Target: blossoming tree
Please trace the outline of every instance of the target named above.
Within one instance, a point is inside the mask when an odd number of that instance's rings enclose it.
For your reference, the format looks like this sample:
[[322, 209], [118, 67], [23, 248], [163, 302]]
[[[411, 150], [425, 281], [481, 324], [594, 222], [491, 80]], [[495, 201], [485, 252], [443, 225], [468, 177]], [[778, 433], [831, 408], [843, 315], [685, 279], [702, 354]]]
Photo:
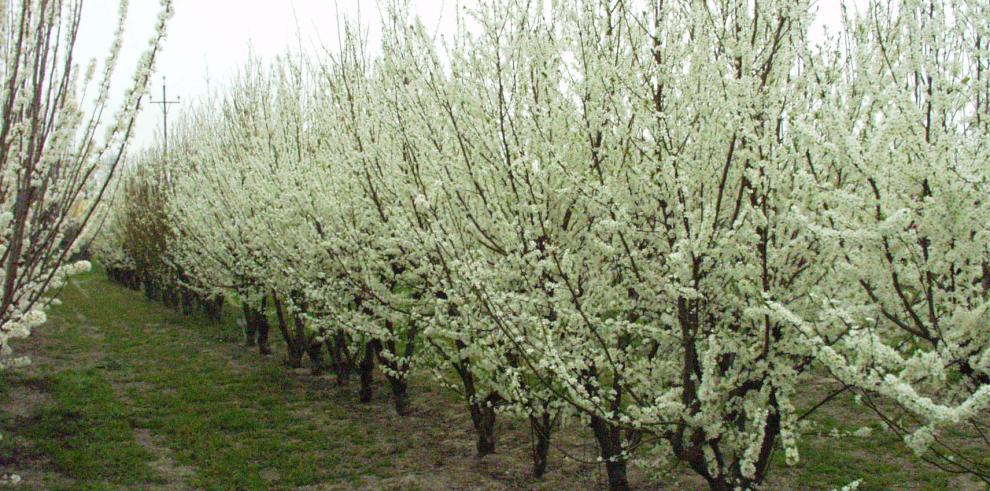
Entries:
[[[87, 262], [68, 263], [81, 233], [89, 223], [120, 163], [147, 85], [172, 7], [170, 0], [161, 0], [161, 10], [147, 49], [137, 63], [131, 85], [124, 94], [120, 109], [110, 119], [110, 82], [118, 61], [128, 2], [122, 1], [115, 36], [104, 63], [98, 66], [95, 60], [83, 71], [74, 58], [76, 38], [81, 19], [82, 1], [39, 2], [28, 0], [6, 0], [0, 3], [0, 76], [2, 80], [0, 124], [0, 308], [0, 366], [23, 363], [25, 358], [13, 358], [9, 340], [29, 335], [31, 329], [46, 321], [43, 310], [50, 300], [45, 294], [63, 283], [67, 276], [89, 268]], [[92, 89], [89, 97], [84, 97], [86, 88]]]

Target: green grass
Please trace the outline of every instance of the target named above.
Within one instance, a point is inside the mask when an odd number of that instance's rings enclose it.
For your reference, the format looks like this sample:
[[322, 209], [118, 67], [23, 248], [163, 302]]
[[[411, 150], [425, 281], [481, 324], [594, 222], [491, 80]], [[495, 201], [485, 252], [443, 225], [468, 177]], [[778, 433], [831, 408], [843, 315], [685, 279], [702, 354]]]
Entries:
[[135, 442], [125, 407], [115, 400], [113, 390], [96, 368], [78, 372], [62, 372], [51, 376], [49, 388], [56, 405], [44, 408], [32, 419], [25, 434], [33, 440], [38, 450], [48, 455], [57, 469], [71, 478], [83, 481], [105, 481], [116, 484], [129, 485], [164, 481], [147, 465], [152, 455]]
[[[164, 482], [148, 464], [154, 457], [134, 440], [134, 428], [144, 428], [163, 438], [179, 463], [196, 468], [193, 488], [242, 489], [288, 488], [336, 479], [346, 479], [374, 471], [368, 468], [337, 468], [333, 454], [341, 448], [361, 444], [361, 432], [354, 428], [343, 428], [332, 439], [294, 408], [319, 405], [320, 393], [296, 392], [288, 371], [273, 361], [240, 370], [216, 351], [238, 335], [232, 321], [213, 327], [200, 318], [180, 316], [146, 300], [137, 293], [118, 288], [92, 273], [75, 279], [61, 294], [66, 306], [52, 309], [48, 328], [56, 333], [47, 349], [58, 353], [63, 362], [70, 362], [74, 355], [98, 354], [88, 368], [85, 362], [43, 375], [54, 402], [35, 417], [9, 429], [30, 439], [39, 453], [45, 455], [56, 472], [82, 485], [91, 482], [123, 486]], [[321, 407], [322, 416], [344, 420], [343, 408]], [[99, 336], [87, 336], [88, 326], [99, 326]], [[125, 387], [115, 396], [113, 386]]]
[[[403, 489], [460, 487], [569, 489], [594, 487], [602, 478], [597, 466], [565, 461], [558, 450], [551, 451], [551, 474], [541, 482], [528, 477], [526, 425], [502, 420], [500, 454], [490, 465], [472, 459], [473, 440], [462, 405], [419, 376], [410, 391], [418, 413], [404, 419], [392, 415], [382, 386], [372, 405], [357, 404], [354, 386], [339, 390], [328, 380], [297, 374], [282, 365], [278, 356], [264, 358], [242, 347], [233, 306], [220, 324], [175, 313], [133, 291], [109, 283], [98, 271], [74, 278], [61, 294], [64, 305], [53, 309], [36, 342], [42, 345], [30, 370], [0, 377], [0, 397], [27, 386], [48, 393], [49, 402], [27, 417], [3, 416], [0, 420], [0, 462], [14, 470], [38, 466], [45, 477], [32, 485], [42, 489], [130, 489], [179, 483], [183, 487], [201, 489], [291, 489], [299, 486], [332, 484]], [[894, 435], [881, 433], [863, 409], [846, 400], [816, 418], [823, 436], [834, 428], [845, 433], [873, 423], [875, 438], [813, 436], [801, 442], [801, 463], [787, 468], [778, 454], [767, 489], [832, 489], [863, 477], [862, 489], [947, 489], [956, 482], [916, 460]], [[558, 437], [572, 454], [583, 455], [590, 437], [574, 427]], [[154, 463], [161, 457], [137, 440], [136, 431], [148, 431], [172, 461], [165, 469]], [[683, 470], [678, 481], [685, 487], [698, 487]], [[634, 481], [646, 485], [645, 472], [632, 470]], [[169, 468], [187, 469], [178, 477], [169, 474]], [[272, 346], [282, 343], [274, 331]]]
[[[136, 382], [142, 383], [127, 394], [133, 419], [136, 424], [164, 437], [180, 462], [195, 466], [198, 474], [192, 486], [207, 488], [261, 489], [274, 485], [290, 487], [319, 483], [332, 477], [348, 477], [345, 472], [334, 475], [331, 455], [336, 447], [350, 445], [347, 438], [329, 439], [290, 408], [316, 403], [317, 393], [290, 393], [291, 383], [285, 370], [273, 363], [239, 371], [217, 353], [215, 344], [228, 342], [228, 337], [212, 335], [209, 330], [198, 330], [204, 323], [201, 319], [184, 317], [135, 298], [135, 293], [125, 291], [93, 278], [86, 278], [87, 289], [101, 298], [102, 302], [71, 303], [76, 311], [106, 326], [105, 349], [121, 367], [109, 376], [119, 383]], [[117, 306], [113, 320], [106, 318], [105, 306], [107, 302]], [[223, 332], [237, 334], [236, 328], [226, 324]], [[333, 414], [330, 406], [331, 415], [342, 418], [344, 413]]]

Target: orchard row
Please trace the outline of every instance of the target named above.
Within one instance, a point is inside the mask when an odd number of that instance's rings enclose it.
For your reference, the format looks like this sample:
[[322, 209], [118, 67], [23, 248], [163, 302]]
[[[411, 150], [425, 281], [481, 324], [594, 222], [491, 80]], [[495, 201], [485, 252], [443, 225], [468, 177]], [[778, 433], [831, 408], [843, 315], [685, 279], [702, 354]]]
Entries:
[[[535, 474], [544, 473], [554, 430], [562, 424], [590, 425], [613, 489], [627, 489], [626, 465], [633, 459], [684, 464], [716, 489], [749, 489], [762, 483], [778, 449], [795, 465], [804, 419], [852, 391], [921, 458], [948, 470], [990, 479], [985, 453], [990, 401], [990, 199], [990, 8], [983, 0], [871, 2], [860, 11], [844, 10], [843, 25], [821, 35], [807, 1], [580, 1], [567, 2], [484, 2], [462, 15], [455, 35], [436, 38], [400, 5], [383, 6], [380, 43], [366, 27], [343, 22], [340, 43], [315, 54], [288, 54], [273, 63], [250, 62], [230, 85], [183, 115], [163, 160], [161, 147], [139, 155], [104, 218], [93, 248], [114, 277], [180, 307], [199, 303], [216, 317], [225, 298], [241, 302], [248, 339], [266, 351], [272, 312], [292, 365], [330, 363], [342, 383], [358, 373], [365, 401], [375, 367], [387, 378], [398, 413], [408, 410], [410, 373], [423, 370], [460, 395], [475, 427], [479, 455], [495, 451], [494, 421], [502, 413], [523, 417], [532, 424]], [[836, 380], [837, 392], [816, 393], [815, 379]]]

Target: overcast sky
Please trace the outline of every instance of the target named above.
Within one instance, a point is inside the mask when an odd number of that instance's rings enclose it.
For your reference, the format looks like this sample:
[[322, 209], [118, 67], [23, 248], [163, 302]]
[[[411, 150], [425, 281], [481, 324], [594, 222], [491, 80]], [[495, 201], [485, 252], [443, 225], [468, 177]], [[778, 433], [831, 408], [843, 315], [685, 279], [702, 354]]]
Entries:
[[[368, 25], [376, 25], [379, 14], [374, 0], [174, 0], [175, 13], [168, 26], [168, 35], [163, 47], [151, 91], [155, 101], [161, 98], [162, 76], [166, 76], [169, 99], [180, 97], [182, 102], [176, 109], [206, 95], [211, 87], [222, 86], [247, 60], [251, 54], [264, 59], [270, 59], [301, 42], [306, 48], [321, 45], [334, 46], [337, 38], [337, 13], [354, 18], [358, 16]], [[131, 0], [121, 64], [116, 77], [115, 92], [122, 93], [130, 79], [136, 59], [146, 47], [159, 7], [159, 0]], [[117, 18], [118, 0], [86, 0], [76, 53], [79, 60], [105, 56]], [[414, 9], [428, 27], [442, 34], [453, 31], [455, 9], [474, 0], [413, 0]], [[161, 129], [161, 111], [158, 105], [146, 104], [136, 131], [137, 147], [152, 142]], [[835, 25], [838, 19], [840, 0], [819, 0], [819, 25]]]
[[[150, 91], [154, 100], [161, 99], [162, 77], [166, 77], [169, 100], [180, 96], [180, 106], [170, 106], [170, 111], [208, 94], [210, 86], [222, 86], [252, 55], [268, 60], [302, 43], [307, 48], [322, 45], [335, 46], [337, 38], [337, 15], [362, 18], [366, 24], [377, 25], [378, 11], [374, 0], [191, 0], [173, 0], [175, 13], [168, 25], [168, 32]], [[119, 66], [115, 78], [114, 93], [122, 93], [130, 80], [136, 60], [146, 48], [160, 7], [158, 0], [130, 0], [127, 27]], [[117, 20], [118, 0], [86, 0], [77, 48], [77, 60], [103, 59], [109, 47]], [[429, 28], [452, 30], [456, 2], [466, 0], [421, 0], [415, 2], [415, 10]], [[149, 143], [161, 132], [161, 106], [146, 103], [138, 122], [136, 141], [138, 146]]]

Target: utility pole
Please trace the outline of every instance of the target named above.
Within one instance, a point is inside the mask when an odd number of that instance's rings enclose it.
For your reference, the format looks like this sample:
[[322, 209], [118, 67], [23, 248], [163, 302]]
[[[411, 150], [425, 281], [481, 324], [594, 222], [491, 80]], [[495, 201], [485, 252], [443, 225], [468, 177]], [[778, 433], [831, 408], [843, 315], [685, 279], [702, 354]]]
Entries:
[[167, 129], [168, 113], [168, 106], [171, 104], [177, 104], [180, 102], [180, 98], [178, 97], [173, 101], [168, 100], [166, 90], [165, 78], [163, 75], [162, 96], [160, 101], [151, 100], [150, 102], [154, 104], [161, 104], [163, 112], [163, 157], [167, 157], [168, 151], [168, 133]]

